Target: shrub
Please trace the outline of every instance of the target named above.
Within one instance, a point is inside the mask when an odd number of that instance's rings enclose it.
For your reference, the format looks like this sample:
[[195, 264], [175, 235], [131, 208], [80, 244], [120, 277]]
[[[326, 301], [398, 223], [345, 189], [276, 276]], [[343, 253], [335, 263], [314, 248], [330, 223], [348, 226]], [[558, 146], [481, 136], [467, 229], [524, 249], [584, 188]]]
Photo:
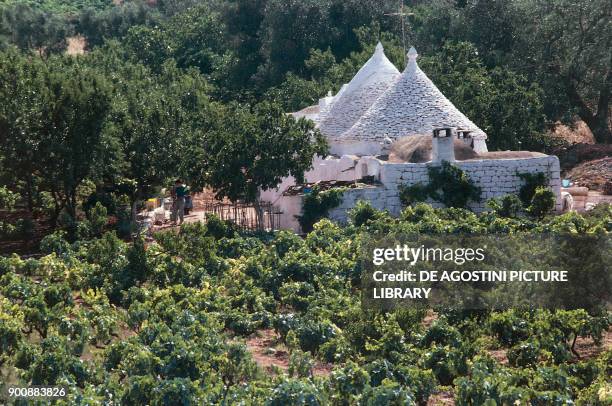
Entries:
[[514, 311], [511, 310], [499, 313], [491, 313], [488, 326], [492, 333], [503, 346], [512, 346], [525, 339], [530, 335], [529, 325], [528, 321], [517, 316]]
[[385, 379], [380, 386], [379, 386], [366, 390], [363, 396], [363, 401], [361, 404], [368, 406], [400, 406], [414, 404], [414, 396], [410, 389], [388, 379]]
[[448, 162], [444, 160], [440, 166], [429, 166], [428, 171], [429, 182], [426, 186], [419, 183], [409, 186], [400, 186], [400, 201], [405, 205], [410, 205], [420, 201], [424, 201], [428, 198], [442, 203], [447, 207], [466, 208], [469, 201], [473, 201], [477, 202], [481, 201], [481, 188], [474, 185], [470, 178], [464, 171]]
[[302, 351], [298, 349], [294, 349], [290, 355], [289, 361], [288, 372], [289, 376], [294, 376], [298, 378], [303, 378], [312, 377], [312, 369], [314, 365], [314, 361], [310, 353]]
[[323, 191], [321, 191], [315, 186], [310, 193], [304, 196], [302, 215], [298, 216], [298, 220], [303, 232], [311, 232], [314, 224], [319, 220], [327, 216], [330, 210], [340, 205], [342, 201], [342, 195], [346, 188], [334, 188]]
[[547, 186], [548, 182], [548, 178], [546, 174], [542, 172], [538, 172], [536, 173], [518, 173], [516, 175], [524, 181], [524, 185], [520, 188], [519, 193], [519, 197], [524, 207], [528, 207], [531, 203], [537, 188]]
[[307, 308], [312, 296], [315, 292], [313, 285], [307, 282], [287, 282], [282, 285], [279, 291], [282, 303], [289, 305], [298, 311], [303, 311]]
[[345, 361], [351, 356], [353, 352], [349, 342], [347, 340], [343, 335], [339, 335], [334, 337], [320, 346], [319, 350], [319, 354], [322, 358], [328, 362], [335, 363], [340, 363]]
[[334, 391], [332, 395], [333, 400], [343, 401], [349, 404], [356, 404], [356, 402], [352, 402], [356, 397], [362, 394], [370, 381], [370, 377], [366, 370], [360, 367], [359, 365], [352, 361], [348, 361], [342, 368], [336, 369], [332, 372], [330, 379], [330, 384]]
[[66, 240], [67, 232], [62, 230], [60, 230], [46, 236], [41, 240], [40, 245], [40, 249], [43, 253], [48, 254], [54, 253], [60, 256], [70, 253], [72, 251], [70, 243]]
[[414, 394], [414, 397], [417, 403], [421, 405], [426, 405], [430, 395], [434, 392], [437, 383], [433, 373], [429, 370], [422, 370], [415, 367], [401, 366], [396, 369], [395, 374], [398, 381], [403, 385], [411, 389]]
[[349, 217], [351, 221], [355, 226], [359, 227], [367, 223], [376, 219], [379, 212], [368, 202], [364, 201], [358, 201], [354, 208], [349, 211]]
[[526, 341], [516, 345], [508, 350], [507, 353], [508, 360], [510, 365], [517, 367], [532, 367], [536, 365], [539, 359], [541, 353], [539, 343], [532, 341]]
[[206, 235], [211, 236], [216, 239], [220, 239], [226, 237], [230, 238], [234, 236], [235, 232], [233, 228], [231, 223], [226, 221], [221, 220], [221, 218], [214, 214], [208, 214], [206, 217]]
[[510, 194], [505, 196], [500, 199], [490, 199], [486, 204], [499, 216], [509, 218], [516, 218], [523, 210], [523, 205], [521, 199], [517, 196], [513, 194]]
[[531, 201], [531, 203], [527, 209], [528, 213], [533, 216], [537, 218], [542, 218], [553, 210], [555, 206], [556, 197], [554, 193], [548, 188], [544, 187], [538, 187], [535, 192]]
[[272, 242], [272, 246], [280, 258], [284, 258], [287, 253], [292, 251], [296, 251], [300, 248], [304, 246], [304, 240], [294, 233], [287, 231], [278, 231], [275, 236], [274, 240]]
[[104, 231], [104, 229], [108, 221], [107, 212], [107, 208], [100, 202], [96, 202], [95, 206], [91, 208], [87, 214], [90, 229], [93, 236], [100, 236]]
[[279, 384], [274, 390], [266, 402], [266, 406], [283, 406], [287, 405], [304, 406], [318, 406], [323, 404], [322, 397], [317, 388], [307, 380], [303, 379], [288, 379]]

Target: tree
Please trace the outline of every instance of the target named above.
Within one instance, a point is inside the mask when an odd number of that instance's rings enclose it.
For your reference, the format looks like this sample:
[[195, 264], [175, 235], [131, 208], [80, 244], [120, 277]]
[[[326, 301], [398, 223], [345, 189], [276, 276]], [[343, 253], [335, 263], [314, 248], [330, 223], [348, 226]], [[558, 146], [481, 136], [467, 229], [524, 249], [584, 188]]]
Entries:
[[65, 18], [52, 13], [33, 8], [26, 4], [17, 4], [9, 6], [0, 7], [0, 36], [4, 35], [8, 41], [23, 50], [34, 50], [42, 57], [46, 57], [53, 53], [63, 52], [66, 48], [67, 43], [66, 38], [71, 34], [71, 28]]
[[612, 27], [609, 23], [612, 7], [608, 1], [600, 0], [587, 2], [578, 0], [534, 1], [516, 0], [516, 6], [522, 14], [521, 23], [524, 28], [520, 30], [525, 48], [515, 50], [515, 64], [525, 72], [531, 72], [542, 85], [546, 93], [546, 113], [552, 119], [570, 118], [574, 113], [583, 120], [591, 130], [598, 143], [612, 143], [612, 134], [610, 126], [610, 101], [612, 89]]
[[533, 136], [544, 129], [544, 118], [542, 102], [540, 98], [541, 90], [537, 85], [528, 83], [525, 77], [505, 68], [488, 69], [484, 66], [474, 45], [467, 42], [448, 42], [436, 54], [422, 57], [420, 65], [442, 92], [468, 117], [489, 135], [488, 144], [491, 149], [520, 149], [525, 146], [537, 149], [542, 147], [533, 141]]
[[55, 203], [55, 209], [52, 218], [54, 222], [62, 209], [66, 208], [71, 217], [76, 217], [77, 199], [77, 189], [85, 179], [113, 169], [113, 157], [116, 152], [114, 141], [105, 135], [104, 125], [110, 106], [110, 96], [108, 86], [104, 79], [75, 60], [69, 60], [62, 57], [52, 57], [43, 63], [39, 58], [20, 55], [12, 50], [0, 56], [0, 75], [4, 77], [0, 86], [0, 93], [6, 102], [0, 109], [0, 132], [2, 136], [0, 147], [4, 168], [24, 180], [30, 210], [33, 205], [34, 188], [50, 192]]
[[259, 191], [276, 187], [284, 177], [293, 176], [299, 182], [303, 181], [304, 172], [311, 168], [313, 156], [326, 154], [327, 147], [323, 137], [319, 131], [315, 130], [312, 122], [302, 119], [297, 121], [292, 117], [285, 114], [279, 106], [265, 101], [251, 109], [240, 106], [234, 106], [226, 111], [224, 118], [224, 127], [206, 137], [204, 148], [206, 155], [203, 166], [203, 181], [215, 190], [218, 198], [226, 197], [233, 201], [241, 200], [257, 204]]
[[544, 86], [547, 97], [547, 115], [553, 119], [568, 118], [575, 114], [587, 124], [598, 142], [612, 143], [612, 134], [610, 128], [610, 97], [612, 89], [612, 28], [609, 23], [612, 10], [609, 2], [599, 1], [588, 2], [575, 0], [545, 1], [520, 1], [515, 2], [521, 16], [522, 28], [519, 32], [522, 36], [522, 48], [515, 49], [514, 63]]
[[104, 126], [110, 107], [110, 92], [105, 78], [77, 63], [64, 64], [62, 60], [58, 60], [49, 77], [49, 105], [43, 110], [44, 126], [42, 130], [44, 139], [43, 156], [36, 158], [41, 161], [44, 178], [45, 188], [51, 192], [59, 208], [65, 207], [70, 215], [75, 219], [77, 206], [77, 189], [86, 178], [99, 175], [113, 169], [114, 155], [118, 152], [113, 139], [104, 132]]
[[0, 98], [4, 101], [0, 106], [0, 158], [2, 169], [7, 172], [7, 185], [14, 190], [21, 192], [24, 196], [29, 210], [33, 211], [36, 190], [38, 163], [36, 158], [42, 155], [44, 141], [42, 137], [42, 130], [43, 124], [42, 113], [47, 97], [45, 93], [44, 78], [47, 73], [47, 68], [39, 58], [26, 59], [14, 49], [10, 49], [0, 55]]

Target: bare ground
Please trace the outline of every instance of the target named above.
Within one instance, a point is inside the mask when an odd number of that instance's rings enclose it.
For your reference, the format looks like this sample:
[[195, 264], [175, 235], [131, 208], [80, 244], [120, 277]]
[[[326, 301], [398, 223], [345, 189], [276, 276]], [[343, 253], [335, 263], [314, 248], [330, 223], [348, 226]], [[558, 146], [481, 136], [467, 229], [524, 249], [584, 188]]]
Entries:
[[427, 406], [448, 406], [455, 405], [454, 396], [453, 390], [449, 388], [441, 391], [429, 397], [427, 404]]
[[579, 337], [576, 341], [575, 348], [576, 352], [580, 355], [580, 360], [592, 359], [598, 357], [602, 353], [607, 350], [612, 349], [612, 329], [605, 332], [601, 345], [597, 346], [591, 338], [587, 338]]
[[605, 183], [612, 181], [612, 156], [580, 163], [566, 173], [565, 176], [573, 181], [577, 186], [585, 186], [592, 190], [603, 191]]
[[66, 54], [71, 55], [76, 55], [85, 54], [86, 40], [81, 34], [76, 36], [68, 37], [67, 40], [67, 45]]
[[[280, 342], [280, 338], [273, 329], [260, 330], [246, 340], [246, 345], [257, 365], [263, 370], [268, 373], [275, 373], [277, 369], [286, 372], [289, 366], [289, 353], [286, 347]], [[324, 363], [317, 361], [312, 371], [313, 375], [318, 376], [327, 376], [331, 373], [333, 365]]]
[[583, 143], [594, 144], [595, 142], [594, 136], [588, 127], [583, 121], [579, 120], [573, 127], [567, 126], [557, 122], [551, 132], [551, 135], [562, 139], [568, 142], [573, 143]]

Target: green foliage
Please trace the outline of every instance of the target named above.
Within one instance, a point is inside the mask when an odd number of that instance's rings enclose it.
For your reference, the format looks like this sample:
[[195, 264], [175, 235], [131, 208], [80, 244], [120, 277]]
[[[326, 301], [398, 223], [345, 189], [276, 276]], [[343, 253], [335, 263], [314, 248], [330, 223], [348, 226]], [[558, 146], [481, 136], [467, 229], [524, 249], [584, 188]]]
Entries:
[[285, 176], [292, 176], [300, 183], [303, 179], [304, 172], [311, 168], [313, 155], [324, 155], [327, 151], [326, 143], [320, 132], [314, 129], [312, 122], [301, 119], [297, 121], [282, 111], [279, 106], [271, 103], [263, 103], [250, 110], [238, 107], [227, 113], [222, 137], [219, 133], [207, 140], [203, 170], [205, 174], [203, 182], [213, 188], [219, 198], [226, 197], [233, 201], [242, 200], [253, 202], [257, 200], [259, 191], [276, 187]]
[[23, 1], [9, 0], [4, 0], [1, 2], [8, 5], [17, 4], [26, 4], [31, 7], [51, 12], [58, 13], [73, 12], [88, 8], [99, 10], [101, 10], [112, 7], [113, 3], [112, 0], [27, 0]]
[[[399, 220], [367, 207], [363, 226], [341, 227], [324, 219], [304, 238], [282, 231], [273, 236], [250, 237], [222, 227], [213, 231], [205, 224], [186, 224], [180, 231], [155, 234], [155, 243], [137, 239], [128, 245], [111, 232], [87, 241], [66, 242], [64, 231], [46, 237], [41, 246], [50, 254], [39, 259], [27, 259], [16, 256], [0, 258], [0, 361], [3, 371], [13, 371], [16, 383], [62, 384], [78, 395], [104, 399], [103, 391], [124, 403], [166, 404], [178, 400], [188, 403], [327, 404], [426, 404], [440, 385], [453, 385], [457, 404], [511, 404], [526, 401], [536, 404], [561, 404], [573, 401], [584, 404], [606, 404], [610, 370], [610, 352], [582, 361], [574, 353], [577, 341], [601, 343], [611, 323], [607, 312], [527, 310], [472, 312], [438, 308], [436, 321], [424, 326], [425, 310], [417, 309], [379, 313], [363, 310], [357, 293], [359, 269], [357, 260], [364, 232], [396, 232], [409, 231], [455, 233], [459, 230], [485, 230], [498, 219], [494, 213], [478, 215], [459, 209], [437, 209], [421, 204], [406, 209]], [[589, 217], [575, 214], [537, 220], [506, 219], [507, 233], [526, 228], [564, 230], [582, 234], [601, 233], [609, 218], [607, 208]], [[289, 355], [289, 369], [272, 376], [254, 362], [251, 353], [260, 342], [280, 354], [285, 344]], [[505, 367], [485, 354], [491, 348], [505, 350], [510, 364]], [[330, 376], [318, 374], [322, 362], [330, 363]], [[281, 340], [267, 336], [273, 326]]]
[[538, 172], [534, 173], [517, 173], [518, 177], [522, 179], [524, 182], [519, 191], [519, 197], [524, 207], [528, 207], [530, 205], [538, 187], [544, 187], [548, 185], [548, 179], [546, 174], [542, 172]]
[[408, 206], [420, 201], [424, 201], [427, 197], [442, 203], [447, 207], [466, 208], [469, 201], [480, 201], [481, 189], [475, 186], [464, 171], [448, 162], [444, 161], [440, 166], [432, 166], [428, 167], [428, 174], [430, 181], [426, 186], [419, 183], [408, 186], [400, 186], [400, 200], [404, 205]]
[[[0, 110], [0, 127], [2, 131], [0, 147], [5, 169], [18, 173], [27, 186], [25, 192], [31, 201], [36, 182], [42, 190], [51, 192], [55, 205], [53, 221], [57, 219], [62, 209], [66, 208], [70, 217], [75, 218], [77, 206], [77, 190], [86, 178], [98, 176], [108, 172], [111, 168], [103, 164], [116, 158], [115, 144], [103, 131], [106, 117], [111, 104], [109, 86], [105, 78], [90, 70], [70, 61], [54, 57], [44, 62], [38, 59], [33, 60], [12, 50], [0, 57], [1, 96], [12, 102], [3, 104]], [[36, 173], [45, 175], [34, 182]], [[24, 102], [28, 105], [27, 109], [22, 108]]]
[[334, 188], [323, 191], [320, 191], [316, 186], [312, 188], [311, 192], [304, 196], [303, 205], [303, 212], [298, 218], [301, 227], [304, 232], [311, 232], [314, 224], [326, 216], [330, 210], [340, 205], [342, 201], [342, 194], [346, 191], [342, 188]]
[[387, 379], [384, 379], [380, 386], [377, 386], [366, 391], [363, 396], [365, 405], [372, 406], [377, 406], [390, 405], [397, 406], [401, 405], [412, 404], [414, 400], [412, 393], [408, 388], [404, 387], [398, 383]]
[[358, 227], [368, 224], [369, 222], [377, 220], [380, 216], [378, 211], [374, 209], [370, 202], [359, 200], [354, 208], [349, 211], [349, 217], [351, 221], [354, 225]]
[[524, 209], [521, 199], [517, 196], [513, 194], [509, 194], [511, 195], [506, 195], [500, 199], [490, 199], [487, 203], [488, 207], [492, 209], [498, 216], [503, 217], [512, 218], [516, 218]]
[[537, 218], [542, 218], [553, 210], [555, 206], [556, 197], [553, 191], [546, 187], [538, 187], [535, 192], [531, 200], [531, 203], [527, 209], [528, 213], [533, 216]]
[[91, 229], [91, 233], [95, 236], [101, 236], [108, 221], [107, 212], [107, 208], [98, 201], [95, 206], [90, 210], [88, 214], [89, 226]]
[[290, 379], [282, 382], [274, 389], [271, 395], [266, 401], [266, 406], [281, 406], [291, 404], [291, 405], [306, 406], [317, 406], [322, 404], [321, 395], [315, 386], [307, 380], [301, 379]]
[[532, 137], [544, 130], [544, 119], [541, 88], [536, 84], [529, 82], [526, 77], [504, 66], [489, 68], [484, 64], [477, 48], [470, 42], [450, 42], [443, 43], [440, 51], [433, 54], [427, 54], [420, 63], [422, 68], [440, 89], [456, 106], [490, 136], [487, 142], [490, 148], [502, 150], [519, 150], [525, 147], [533, 147]]

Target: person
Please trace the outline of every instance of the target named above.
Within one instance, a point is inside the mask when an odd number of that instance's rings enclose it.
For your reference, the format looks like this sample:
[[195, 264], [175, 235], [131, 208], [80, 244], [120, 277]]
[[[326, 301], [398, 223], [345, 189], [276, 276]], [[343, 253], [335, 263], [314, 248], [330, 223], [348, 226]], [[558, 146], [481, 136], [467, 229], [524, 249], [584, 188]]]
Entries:
[[185, 215], [189, 215], [190, 213], [193, 208], [192, 195], [191, 197], [190, 187], [188, 186], [186, 187], [185, 204], [185, 209], [184, 211]]
[[173, 213], [172, 215], [174, 223], [182, 224], [184, 221], [185, 199], [187, 192], [186, 185], [184, 185], [181, 179], [177, 179], [173, 188], [172, 194], [174, 198]]

